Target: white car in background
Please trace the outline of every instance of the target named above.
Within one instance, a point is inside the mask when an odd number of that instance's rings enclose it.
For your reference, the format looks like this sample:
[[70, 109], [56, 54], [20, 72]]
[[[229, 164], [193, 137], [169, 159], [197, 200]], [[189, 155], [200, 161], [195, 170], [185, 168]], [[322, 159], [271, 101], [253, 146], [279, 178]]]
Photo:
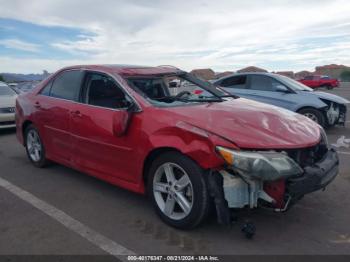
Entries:
[[15, 102], [16, 104], [17, 93], [10, 87], [5, 83], [4, 82], [0, 82], [0, 129], [11, 128], [15, 127]]

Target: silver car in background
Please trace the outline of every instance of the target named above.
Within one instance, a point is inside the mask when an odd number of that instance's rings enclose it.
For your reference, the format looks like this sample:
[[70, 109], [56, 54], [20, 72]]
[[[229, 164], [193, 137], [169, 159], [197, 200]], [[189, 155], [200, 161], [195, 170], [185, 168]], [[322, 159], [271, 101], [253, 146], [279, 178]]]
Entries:
[[4, 82], [0, 82], [0, 129], [10, 128], [14, 128], [15, 126], [15, 102], [16, 104], [17, 93], [10, 87], [5, 83]]

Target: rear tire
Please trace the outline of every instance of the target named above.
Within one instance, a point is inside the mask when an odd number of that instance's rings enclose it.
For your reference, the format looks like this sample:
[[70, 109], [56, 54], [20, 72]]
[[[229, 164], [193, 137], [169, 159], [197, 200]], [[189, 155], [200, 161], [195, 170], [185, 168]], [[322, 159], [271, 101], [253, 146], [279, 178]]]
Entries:
[[312, 108], [305, 108], [300, 110], [299, 109], [298, 113], [303, 115], [309, 118], [317, 123], [323, 127], [326, 127], [326, 124], [325, 117], [322, 112], [316, 109]]
[[151, 166], [148, 174], [147, 187], [149, 196], [158, 215], [168, 225], [181, 229], [190, 229], [195, 227], [205, 220], [208, 214], [210, 206], [210, 198], [204, 176], [204, 172], [193, 160], [178, 152], [168, 152], [155, 159]]
[[25, 133], [25, 146], [28, 158], [31, 161], [34, 166], [41, 168], [46, 167], [49, 162], [46, 158], [45, 148], [41, 138], [38, 131], [34, 125], [30, 125], [26, 128]]

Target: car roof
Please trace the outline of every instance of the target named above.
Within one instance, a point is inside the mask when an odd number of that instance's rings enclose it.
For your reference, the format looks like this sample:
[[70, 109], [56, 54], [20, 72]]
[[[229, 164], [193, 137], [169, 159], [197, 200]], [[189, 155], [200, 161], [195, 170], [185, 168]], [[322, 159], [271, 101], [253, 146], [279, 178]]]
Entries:
[[125, 76], [141, 76], [154, 75], [171, 74], [175, 74], [183, 72], [183, 71], [175, 67], [167, 65], [155, 66], [145, 66], [135, 65], [115, 64], [103, 64], [99, 65], [79, 65], [67, 67], [61, 70], [78, 69], [104, 71], [110, 73], [114, 73], [119, 74]]

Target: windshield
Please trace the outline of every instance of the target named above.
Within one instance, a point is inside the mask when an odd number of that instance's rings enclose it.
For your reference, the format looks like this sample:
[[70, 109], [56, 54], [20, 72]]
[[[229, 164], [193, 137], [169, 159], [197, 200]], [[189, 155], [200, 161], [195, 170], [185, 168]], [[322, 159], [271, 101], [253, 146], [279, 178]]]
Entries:
[[295, 91], [312, 91], [314, 90], [301, 83], [295, 80], [285, 76], [279, 75], [277, 76], [276, 76], [279, 80], [287, 85], [287, 86]]
[[131, 77], [127, 79], [130, 86], [137, 92], [147, 99], [151, 103], [156, 106], [163, 107], [178, 106], [191, 104], [215, 102], [222, 102], [224, 97], [228, 95], [226, 92], [218, 88], [214, 87], [211, 83], [200, 80], [192, 75], [187, 73], [181, 73], [183, 74], [178, 74], [155, 76], [135, 77]]
[[16, 95], [16, 92], [11, 88], [6, 85], [0, 85], [0, 96], [12, 96]]

